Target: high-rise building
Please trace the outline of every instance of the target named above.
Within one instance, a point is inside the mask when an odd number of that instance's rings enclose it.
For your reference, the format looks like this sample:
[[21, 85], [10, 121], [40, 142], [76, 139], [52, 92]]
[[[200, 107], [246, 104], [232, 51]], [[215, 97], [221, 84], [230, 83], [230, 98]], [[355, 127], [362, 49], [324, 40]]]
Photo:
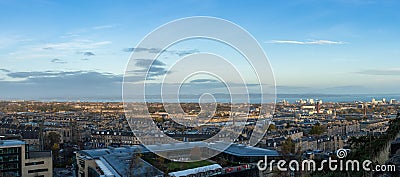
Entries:
[[371, 102], [373, 105], [377, 104], [377, 102], [375, 98], [372, 98]]
[[25, 142], [18, 140], [0, 140], [0, 176], [26, 177], [52, 177], [52, 170], [53, 172], [52, 163], [52, 156], [51, 151], [30, 151], [29, 146], [25, 144]]

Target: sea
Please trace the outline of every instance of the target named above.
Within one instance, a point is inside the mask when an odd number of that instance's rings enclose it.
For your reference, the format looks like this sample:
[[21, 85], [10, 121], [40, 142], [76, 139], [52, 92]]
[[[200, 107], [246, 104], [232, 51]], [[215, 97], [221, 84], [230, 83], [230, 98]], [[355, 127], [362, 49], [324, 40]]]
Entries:
[[[284, 100], [290, 103], [294, 103], [299, 100], [308, 100], [306, 99], [322, 100], [322, 102], [369, 102], [373, 99], [378, 100], [386, 99], [387, 103], [392, 99], [400, 101], [400, 94], [277, 94], [276, 96], [263, 94], [265, 95], [258, 94], [242, 95], [216, 94], [213, 94], [213, 97], [208, 96], [203, 98], [202, 95], [182, 95], [175, 99], [172, 95], [162, 97], [159, 95], [149, 95], [144, 98], [143, 96], [134, 96], [123, 99], [124, 98], [116, 96], [114, 97], [82, 97], [74, 98], [76, 97], [56, 98], [48, 98], [28, 99], [30, 100], [48, 102], [124, 102], [122, 101], [131, 102], [149, 102], [172, 103], [201, 103], [205, 102], [234, 103], [263, 103], [280, 102]], [[4, 99], [8, 101], [11, 100], [25, 100], [23, 99]]]

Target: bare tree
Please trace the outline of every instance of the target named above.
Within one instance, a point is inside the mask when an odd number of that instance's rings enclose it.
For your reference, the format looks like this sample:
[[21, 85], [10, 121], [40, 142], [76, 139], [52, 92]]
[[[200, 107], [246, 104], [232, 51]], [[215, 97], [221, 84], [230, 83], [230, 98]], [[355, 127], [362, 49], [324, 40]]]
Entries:
[[201, 149], [197, 146], [195, 147], [191, 150], [190, 155], [192, 160], [201, 160], [202, 154]]
[[142, 154], [140, 149], [136, 149], [131, 155], [130, 159], [129, 160], [128, 159], [129, 163], [126, 169], [125, 169], [127, 177], [131, 177], [140, 176], [140, 170], [136, 170], [139, 169], [143, 166], [143, 162], [141, 160]]

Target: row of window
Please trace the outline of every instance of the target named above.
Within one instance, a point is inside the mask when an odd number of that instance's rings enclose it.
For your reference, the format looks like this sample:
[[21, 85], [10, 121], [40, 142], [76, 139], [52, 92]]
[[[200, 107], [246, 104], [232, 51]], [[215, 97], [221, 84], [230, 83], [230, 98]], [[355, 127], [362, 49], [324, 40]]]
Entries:
[[25, 166], [29, 166], [36, 165], [44, 164], [44, 161], [38, 161], [40, 162], [35, 162], [25, 163]]
[[0, 170], [0, 176], [8, 176], [19, 177], [20, 176], [20, 172], [18, 171], [13, 171], [1, 172]]
[[20, 152], [20, 148], [16, 147], [12, 147], [14, 148], [1, 148], [0, 150], [0, 154], [10, 154], [19, 153]]
[[19, 163], [7, 163], [3, 164], [0, 164], [0, 170], [8, 170], [19, 169]]
[[20, 156], [18, 155], [6, 155], [4, 156], [0, 156], [0, 162], [18, 162], [20, 160]]
[[33, 173], [42, 172], [46, 172], [49, 170], [47, 169], [37, 169], [33, 170], [28, 170], [28, 173]]

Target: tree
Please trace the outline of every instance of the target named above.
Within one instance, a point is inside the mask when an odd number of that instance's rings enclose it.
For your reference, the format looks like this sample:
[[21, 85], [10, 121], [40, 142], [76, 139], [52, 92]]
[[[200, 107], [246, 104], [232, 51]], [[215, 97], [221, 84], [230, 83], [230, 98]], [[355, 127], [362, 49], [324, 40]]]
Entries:
[[60, 138], [60, 134], [56, 132], [49, 132], [44, 138], [45, 146], [43, 147], [47, 150], [51, 150], [53, 155], [53, 163], [56, 158], [57, 160], [59, 149], [60, 149], [59, 144], [61, 140]]
[[268, 128], [268, 131], [275, 130], [276, 130], [276, 125], [272, 124], [270, 124]]
[[158, 156], [157, 155], [156, 160], [159, 164], [159, 166], [160, 166], [164, 165], [165, 162], [165, 158], [161, 157], [162, 156]]
[[285, 154], [294, 154], [295, 152], [295, 144], [293, 143], [291, 138], [290, 137], [286, 139], [282, 144], [282, 152]]
[[141, 151], [140, 149], [135, 149], [131, 156], [129, 160], [129, 163], [126, 169], [125, 169], [127, 177], [131, 177], [140, 176], [140, 174], [139, 174], [134, 173], [139, 171], [134, 169], [140, 168], [143, 165], [141, 159], [142, 156]]
[[190, 157], [191, 155], [191, 160], [201, 160], [202, 154], [201, 155], [201, 150], [200, 148], [196, 146], [197, 147], [195, 147], [191, 150]]
[[61, 137], [59, 133], [55, 132], [50, 132], [44, 137], [45, 145], [45, 149], [50, 150], [53, 148], [54, 144], [59, 144], [61, 140]]
[[315, 124], [317, 125], [315, 125], [312, 127], [310, 132], [309, 133], [309, 134], [314, 135], [319, 135], [323, 133], [324, 132], [325, 132], [324, 126], [323, 128], [321, 125]]
[[56, 144], [53, 144], [52, 149], [51, 147], [52, 152], [56, 158], [57, 156], [58, 158], [58, 153], [60, 148], [58, 143], [54, 143]]

